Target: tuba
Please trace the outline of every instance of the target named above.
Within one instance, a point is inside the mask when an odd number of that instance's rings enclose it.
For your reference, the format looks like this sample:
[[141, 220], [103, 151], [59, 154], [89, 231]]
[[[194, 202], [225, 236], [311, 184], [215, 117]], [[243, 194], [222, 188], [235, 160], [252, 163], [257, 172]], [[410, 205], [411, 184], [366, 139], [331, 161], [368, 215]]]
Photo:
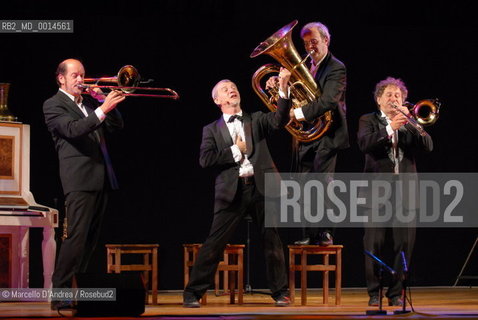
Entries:
[[[298, 21], [294, 21], [283, 27], [257, 46], [249, 57], [253, 58], [265, 53], [271, 56], [281, 64], [285, 68], [291, 72], [290, 85], [290, 92], [293, 108], [299, 108], [316, 99], [321, 95], [321, 93], [312, 75], [304, 62], [308, 58], [310, 54], [304, 59], [301, 58], [294, 46], [291, 36], [293, 28], [297, 25]], [[320, 138], [329, 129], [332, 122], [332, 112], [328, 111], [311, 122], [301, 122], [295, 119], [290, 121], [286, 126], [286, 128], [298, 142], [309, 142]], [[269, 95], [264, 91], [261, 85], [261, 81], [266, 75], [279, 72], [280, 67], [272, 64], [266, 64], [258, 69], [254, 74], [252, 78], [252, 85], [255, 92], [271, 111], [276, 111], [277, 107], [276, 103], [279, 96], [277, 87], [268, 91]]]
[[439, 117], [439, 113], [441, 105], [441, 102], [437, 98], [433, 99], [426, 99], [418, 101], [415, 105], [408, 102], [403, 103], [409, 110], [411, 114], [416, 120], [420, 125], [425, 126], [433, 125], [437, 121]]

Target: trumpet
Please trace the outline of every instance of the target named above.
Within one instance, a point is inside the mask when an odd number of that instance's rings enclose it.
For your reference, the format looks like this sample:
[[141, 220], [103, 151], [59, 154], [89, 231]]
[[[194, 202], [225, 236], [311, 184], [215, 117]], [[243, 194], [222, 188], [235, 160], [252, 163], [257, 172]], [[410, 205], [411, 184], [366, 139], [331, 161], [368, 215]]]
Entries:
[[[125, 96], [151, 97], [156, 98], [164, 98], [178, 100], [179, 96], [177, 92], [169, 88], [141, 87], [138, 85], [142, 82], [139, 73], [135, 67], [131, 65], [126, 65], [121, 68], [116, 76], [111, 77], [89, 78], [85, 78], [83, 84], [79, 84], [78, 87], [85, 89], [102, 88], [114, 90], [119, 90], [123, 91]], [[159, 91], [167, 92], [167, 94], [152, 94], [134, 93], [136, 90]], [[97, 85], [101, 82], [112, 83], [117, 83], [117, 86], [109, 85]], [[146, 83], [152, 81], [147, 79]], [[93, 83], [95, 84], [88, 84]]]

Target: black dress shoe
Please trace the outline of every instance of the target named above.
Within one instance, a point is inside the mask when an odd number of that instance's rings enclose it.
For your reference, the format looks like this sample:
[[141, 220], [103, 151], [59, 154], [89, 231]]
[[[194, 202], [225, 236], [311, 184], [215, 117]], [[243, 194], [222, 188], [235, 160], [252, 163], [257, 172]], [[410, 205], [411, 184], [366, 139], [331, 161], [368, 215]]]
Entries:
[[189, 296], [188, 297], [184, 297], [183, 303], [183, 307], [188, 308], [199, 308], [200, 306], [200, 304], [197, 298]]
[[307, 245], [311, 244], [311, 241], [309, 237], [299, 240], [295, 241], [294, 244], [297, 245]]
[[279, 307], [285, 307], [290, 305], [290, 300], [289, 296], [285, 295], [282, 295], [274, 299], [275, 301], [275, 305]]
[[388, 305], [391, 306], [403, 306], [403, 302], [400, 296], [395, 296], [388, 299]]
[[370, 306], [379, 306], [379, 297], [375, 295], [374, 296], [370, 296], [370, 298], [368, 304]]
[[73, 301], [69, 300], [60, 301], [54, 300], [52, 300], [51, 303], [50, 308], [51, 306], [51, 310], [57, 311], [58, 310], [76, 310], [76, 305]]
[[317, 243], [322, 246], [326, 246], [333, 245], [333, 237], [330, 232], [326, 231], [324, 231], [319, 234]]

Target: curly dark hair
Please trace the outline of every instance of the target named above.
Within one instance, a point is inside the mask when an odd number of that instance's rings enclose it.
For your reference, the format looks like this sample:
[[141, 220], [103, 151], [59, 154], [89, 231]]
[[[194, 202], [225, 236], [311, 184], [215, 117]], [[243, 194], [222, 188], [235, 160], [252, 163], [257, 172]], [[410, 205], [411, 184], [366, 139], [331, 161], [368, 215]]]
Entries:
[[408, 90], [406, 87], [404, 82], [400, 79], [399, 78], [387, 77], [387, 78], [377, 83], [375, 87], [374, 96], [376, 102], [377, 98], [381, 96], [386, 88], [386, 87], [391, 86], [395, 86], [399, 88], [402, 94], [403, 100], [405, 101], [408, 95]]

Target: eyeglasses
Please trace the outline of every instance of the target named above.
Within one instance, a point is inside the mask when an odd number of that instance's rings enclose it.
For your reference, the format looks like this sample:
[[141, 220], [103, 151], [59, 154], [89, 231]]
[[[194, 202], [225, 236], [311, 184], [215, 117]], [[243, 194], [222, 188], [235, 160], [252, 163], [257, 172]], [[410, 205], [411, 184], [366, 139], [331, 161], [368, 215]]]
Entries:
[[309, 40], [311, 41], [303, 41], [304, 46], [306, 47], [310, 45], [314, 46], [318, 44], [319, 44], [319, 40], [314, 38], [314, 39]]

